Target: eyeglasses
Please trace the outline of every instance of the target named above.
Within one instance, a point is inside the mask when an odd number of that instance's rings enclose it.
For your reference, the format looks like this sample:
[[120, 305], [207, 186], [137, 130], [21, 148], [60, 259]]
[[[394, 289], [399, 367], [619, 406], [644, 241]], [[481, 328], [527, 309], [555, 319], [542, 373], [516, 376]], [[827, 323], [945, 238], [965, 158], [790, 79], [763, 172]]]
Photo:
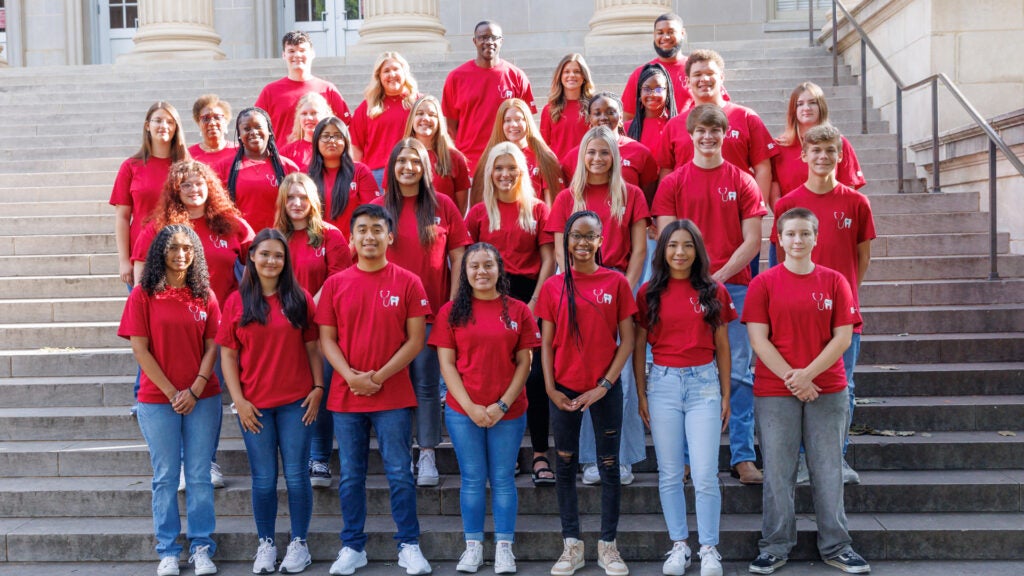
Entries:
[[205, 124], [213, 123], [214, 122], [223, 123], [226, 119], [225, 115], [219, 114], [207, 114], [200, 117], [200, 121]]
[[652, 87], [642, 87], [641, 91], [642, 95], [647, 96], [652, 95], [656, 95], [660, 96], [666, 92], [666, 88], [661, 86], [650, 88]]
[[172, 127], [176, 125], [173, 119], [158, 118], [156, 119], [151, 119], [147, 121], [150, 124], [161, 126], [170, 126]]
[[483, 43], [495, 43], [502, 40], [503, 38], [502, 36], [490, 35], [485, 35], [483, 36], [476, 36], [477, 40]]
[[343, 142], [343, 135], [339, 134], [330, 134], [324, 133], [320, 135], [319, 140], [321, 142]]
[[596, 241], [601, 238], [601, 234], [593, 234], [595, 233], [588, 234], [570, 233], [569, 238], [574, 241], [578, 242], [582, 240], [592, 243]]

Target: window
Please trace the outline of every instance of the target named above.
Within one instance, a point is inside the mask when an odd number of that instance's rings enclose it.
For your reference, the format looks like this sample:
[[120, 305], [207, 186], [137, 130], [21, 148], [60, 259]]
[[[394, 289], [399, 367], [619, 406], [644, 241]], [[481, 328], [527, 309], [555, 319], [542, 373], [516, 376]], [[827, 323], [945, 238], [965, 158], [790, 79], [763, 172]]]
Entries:
[[108, 0], [109, 9], [110, 29], [129, 29], [138, 27], [138, 0]]
[[324, 13], [326, 9], [325, 4], [327, 0], [295, 0], [295, 22], [315, 22], [322, 21]]
[[5, 0], [0, 0], [0, 33], [6, 33], [6, 13]]

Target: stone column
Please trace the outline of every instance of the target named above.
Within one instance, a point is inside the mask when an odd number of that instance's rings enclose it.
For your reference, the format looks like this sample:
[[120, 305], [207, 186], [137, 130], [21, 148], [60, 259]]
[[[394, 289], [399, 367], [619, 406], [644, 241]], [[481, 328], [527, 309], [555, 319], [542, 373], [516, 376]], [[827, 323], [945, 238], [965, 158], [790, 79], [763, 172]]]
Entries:
[[648, 48], [652, 41], [652, 33], [655, 19], [662, 14], [672, 11], [670, 0], [594, 0], [594, 14], [589, 23], [590, 31], [584, 38], [585, 47], [588, 52], [595, 49], [599, 51], [617, 48]]
[[134, 39], [135, 46], [131, 52], [118, 57], [117, 63], [139, 63], [160, 60], [218, 60], [226, 57], [219, 47], [221, 39], [214, 28], [214, 0], [139, 0], [138, 11], [140, 25]]
[[375, 55], [383, 51], [394, 50], [401, 52], [407, 57], [412, 54], [426, 52], [441, 53], [450, 51], [450, 45], [445, 36], [446, 30], [439, 20], [439, 0], [367, 0], [364, 4], [364, 21], [359, 31], [360, 39], [349, 51], [354, 54]]

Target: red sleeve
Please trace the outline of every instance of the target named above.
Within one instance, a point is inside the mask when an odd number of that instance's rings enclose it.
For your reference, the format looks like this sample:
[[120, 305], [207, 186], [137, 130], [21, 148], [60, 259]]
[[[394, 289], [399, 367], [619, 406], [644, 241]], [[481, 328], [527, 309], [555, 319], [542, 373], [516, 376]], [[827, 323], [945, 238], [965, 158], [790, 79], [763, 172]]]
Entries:
[[766, 276], [759, 275], [750, 282], [744, 302], [741, 322], [745, 324], [750, 323], [771, 324], [768, 307], [769, 301], [768, 288], [765, 281]]
[[341, 271], [350, 266], [352, 263], [348, 245], [341, 231], [336, 226], [324, 224], [324, 239], [326, 251], [327, 271], [328, 276]]
[[266, 111], [268, 110], [268, 101], [270, 97], [268, 93], [269, 91], [270, 84], [267, 84], [261, 91], [256, 100], [254, 106], [262, 109]]
[[442, 113], [447, 119], [452, 120], [459, 121], [461, 116], [459, 113], [458, 100], [458, 90], [456, 84], [457, 74], [460, 68], [455, 68], [446, 78], [443, 88], [441, 103]]
[[779, 239], [777, 226], [779, 217], [789, 209], [789, 202], [784, 200], [790, 195], [786, 195], [779, 199], [776, 204], [773, 214], [773, 220], [769, 239], [772, 244], [779, 245]]
[[[465, 221], [467, 230], [473, 242], [479, 242], [480, 238], [481, 228], [483, 224], [482, 219], [484, 203], [479, 203], [470, 208]], [[538, 227], [541, 225], [538, 221]]]
[[547, 226], [551, 211], [550, 207], [542, 201], [535, 203], [534, 214], [537, 224], [537, 242], [538, 246], [542, 246], [546, 244], [553, 244], [554, 240], [553, 234], [547, 230]]
[[722, 305], [721, 308], [721, 321], [725, 324], [737, 319], [738, 317], [737, 311], [734, 303], [724, 284], [720, 283], [719, 282], [718, 287], [717, 297]]
[[325, 93], [325, 97], [333, 111], [335, 116], [341, 119], [346, 125], [350, 124], [352, 117], [347, 104], [340, 93], [332, 84]]
[[228, 298], [225, 303], [221, 321], [216, 338], [216, 343], [221, 346], [234, 350], [238, 350], [241, 346], [236, 333], [241, 315], [241, 308], [240, 293], [236, 290]]
[[637, 313], [637, 307], [631, 287], [623, 274], [617, 274], [617, 288], [618, 296], [616, 299], [618, 303], [618, 319], [620, 322], [625, 319], [631, 317]]
[[450, 148], [450, 152], [452, 169], [452, 175], [454, 179], [454, 191], [468, 190], [471, 185], [469, 170], [466, 158], [461, 152], [454, 148]]
[[741, 220], [763, 216], [767, 214], [764, 200], [755, 180], [746, 170], [738, 169], [737, 171], [740, 176], [740, 184], [738, 192], [741, 212]]
[[533, 94], [531, 85], [527, 76], [522, 70], [518, 70], [518, 76], [519, 80], [522, 84], [519, 97], [525, 101], [529, 106], [532, 113], [537, 115], [537, 109], [535, 103], [535, 99]]
[[516, 320], [520, 326], [519, 339], [516, 350], [533, 349], [541, 346], [541, 338], [539, 328], [533, 315], [525, 304], [519, 301], [510, 299], [510, 308], [514, 308]]
[[777, 145], [760, 117], [755, 112], [751, 111], [747, 119], [751, 140], [749, 154], [751, 165], [752, 167], [763, 161], [771, 158], [778, 154]]
[[367, 140], [368, 121], [367, 108], [367, 104], [365, 100], [356, 108], [349, 124], [349, 128], [352, 145], [359, 148], [364, 149], [364, 157], [365, 153], [364, 145]]
[[648, 307], [646, 297], [646, 293], [650, 282], [643, 284], [637, 292], [636, 300], [637, 312], [635, 318], [638, 327], [648, 330], [649, 328]]
[[876, 233], [874, 225], [873, 216], [869, 199], [865, 196], [858, 193], [860, 205], [858, 208], [858, 236], [857, 240], [858, 244], [876, 238]]
[[831, 324], [833, 328], [842, 326], [851, 325], [858, 326], [862, 324], [862, 320], [856, 299], [854, 297], [849, 283], [840, 273], [833, 271], [835, 286], [835, 300], [834, 311]]
[[321, 294], [320, 301], [322, 304], [316, 309], [315, 322], [319, 325], [337, 327], [337, 319], [333, 305], [334, 298], [333, 293], [338, 282], [338, 277], [329, 277], [324, 283], [321, 289]]
[[296, 172], [300, 172], [298, 165], [290, 159], [282, 156], [281, 159], [282, 166], [286, 175]]
[[148, 296], [140, 286], [130, 292], [122, 316], [118, 330], [118, 336], [127, 339], [133, 336], [150, 337], [149, 324]]
[[156, 236], [157, 232], [155, 228], [155, 223], [149, 222], [143, 229], [133, 242], [130, 258], [131, 262], [146, 262], [148, 255], [148, 251], [152, 243]]
[[382, 195], [376, 181], [373, 176], [372, 171], [364, 164], [356, 161], [353, 178], [356, 183], [357, 197], [360, 201], [360, 205], [369, 203], [375, 198]]
[[446, 251], [450, 251], [460, 247], [467, 246], [473, 242], [463, 219], [453, 201], [445, 195], [439, 195], [437, 198], [438, 208], [445, 211], [445, 218], [448, 223], [449, 230], [448, 230]]
[[215, 294], [212, 289], [208, 292], [207, 315], [207, 321], [204, 336], [205, 340], [215, 339], [217, 334], [221, 318], [220, 308]]
[[622, 94], [623, 111], [632, 114], [636, 115], [636, 97], [638, 80], [641, 68], [636, 68], [629, 76], [623, 89]]
[[641, 220], [650, 221], [651, 215], [647, 203], [642, 190], [638, 187], [627, 183], [627, 200], [630, 205], [628, 208], [630, 215], [629, 221], [631, 225]]
[[550, 145], [551, 141], [551, 130], [550, 105], [545, 105], [540, 115], [540, 131], [542, 139]]
[[132, 166], [132, 159], [129, 158], [122, 163], [119, 169], [114, 183], [109, 201], [109, 204], [116, 206], [119, 205], [132, 206], [132, 200], [130, 192], [130, 188], [134, 173]]
[[255, 234], [250, 224], [242, 217], [238, 217], [236, 221], [239, 227], [238, 232], [240, 251], [239, 259], [243, 264], [247, 263], [248, 253], [254, 239]]
[[424, 316], [429, 316], [431, 313], [431, 307], [426, 292], [420, 279], [411, 273], [407, 273], [409, 280], [406, 293], [407, 311], [406, 318], [412, 318]]
[[[676, 168], [675, 163], [673, 135], [675, 133], [677, 125], [681, 116], [677, 116], [669, 120], [666, 124], [662, 132], [662, 140], [661, 144], [656, 151], [656, 161], [661, 168], [672, 169]], [[683, 125], [685, 128], [685, 119]]]
[[678, 177], [676, 171], [668, 175], [662, 180], [657, 189], [651, 207], [651, 212], [653, 216], [670, 216], [674, 217], [678, 214], [675, 204], [676, 189]]
[[842, 137], [842, 148], [843, 158], [839, 163], [837, 169], [837, 180], [841, 183], [855, 189], [863, 187], [866, 183], [861, 167], [853, 147], [845, 137]]
[[544, 230], [553, 234], [558, 233], [564, 233], [565, 225], [569, 217], [572, 203], [572, 194], [571, 190], [567, 188], [559, 193], [556, 197], [552, 207]]
[[428, 345], [437, 348], [456, 349], [456, 342], [453, 330], [449, 322], [449, 317], [452, 305], [452, 303], [448, 302], [442, 306], [435, 318], [431, 332], [427, 342]]
[[535, 309], [535, 313], [537, 317], [549, 322], [555, 322], [557, 319], [556, 309], [558, 297], [553, 295], [554, 289], [553, 281], [561, 275], [550, 277], [542, 286]]
[[307, 326], [303, 331], [303, 341], [307, 343], [315, 341], [319, 339], [319, 329], [315, 322], [316, 308], [316, 304], [312, 296], [307, 291], [303, 290], [306, 298], [307, 308]]

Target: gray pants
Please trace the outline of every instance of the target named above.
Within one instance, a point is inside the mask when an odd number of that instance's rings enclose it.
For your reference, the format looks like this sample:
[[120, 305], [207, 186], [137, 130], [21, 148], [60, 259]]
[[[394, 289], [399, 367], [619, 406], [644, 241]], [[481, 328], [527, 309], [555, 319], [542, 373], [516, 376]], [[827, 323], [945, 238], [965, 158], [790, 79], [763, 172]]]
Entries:
[[764, 466], [762, 538], [759, 542], [760, 552], [786, 558], [798, 541], [794, 507], [794, 498], [799, 450], [802, 441], [805, 447], [817, 527], [817, 545], [822, 558], [827, 558], [852, 550], [844, 506], [844, 487], [842, 477], [843, 443], [848, 425], [848, 390], [820, 396], [816, 401], [805, 403], [792, 396], [776, 397], [755, 397], [755, 416]]

